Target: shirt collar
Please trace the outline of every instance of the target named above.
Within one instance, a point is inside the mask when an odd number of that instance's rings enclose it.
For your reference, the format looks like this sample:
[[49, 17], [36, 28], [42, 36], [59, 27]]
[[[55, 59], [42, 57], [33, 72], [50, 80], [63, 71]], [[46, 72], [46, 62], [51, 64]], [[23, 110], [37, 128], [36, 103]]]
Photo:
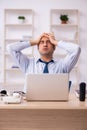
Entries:
[[[36, 58], [36, 63], [40, 62], [39, 59], [41, 58]], [[57, 62], [55, 61], [57, 60], [53, 58], [52, 61], [53, 59], [53, 63]]]

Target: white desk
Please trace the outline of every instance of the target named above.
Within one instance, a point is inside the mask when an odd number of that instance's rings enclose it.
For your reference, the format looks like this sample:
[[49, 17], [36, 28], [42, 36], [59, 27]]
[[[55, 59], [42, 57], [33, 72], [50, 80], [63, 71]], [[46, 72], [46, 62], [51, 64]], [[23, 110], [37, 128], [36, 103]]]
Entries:
[[68, 102], [29, 102], [23, 101], [23, 103], [19, 104], [6, 104], [0, 103], [0, 130], [87, 130], [87, 101], [83, 102], [81, 102], [76, 98], [74, 94], [72, 95], [71, 95]]

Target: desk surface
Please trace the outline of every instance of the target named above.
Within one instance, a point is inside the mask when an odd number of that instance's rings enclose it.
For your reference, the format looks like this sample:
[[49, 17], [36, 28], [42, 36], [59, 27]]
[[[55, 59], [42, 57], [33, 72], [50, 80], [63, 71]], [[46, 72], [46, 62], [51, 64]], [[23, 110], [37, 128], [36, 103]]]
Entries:
[[24, 100], [23, 101], [21, 104], [4, 104], [2, 101], [0, 104], [0, 129], [5, 130], [45, 130], [43, 129], [48, 130], [87, 130], [87, 98], [85, 102], [80, 102], [78, 98], [76, 98], [75, 94], [70, 94], [68, 102], [28, 102]]
[[75, 96], [74, 92], [73, 94], [70, 94], [69, 97], [69, 101], [65, 102], [56, 102], [58, 101], [54, 102], [47, 102], [49, 101], [45, 102], [43, 101], [42, 103], [41, 101], [35, 102], [37, 101], [28, 102], [25, 100], [23, 100], [21, 104], [6, 104], [1, 101], [0, 104], [0, 109], [87, 109], [87, 100], [86, 98], [85, 102], [78, 101], [80, 100]]

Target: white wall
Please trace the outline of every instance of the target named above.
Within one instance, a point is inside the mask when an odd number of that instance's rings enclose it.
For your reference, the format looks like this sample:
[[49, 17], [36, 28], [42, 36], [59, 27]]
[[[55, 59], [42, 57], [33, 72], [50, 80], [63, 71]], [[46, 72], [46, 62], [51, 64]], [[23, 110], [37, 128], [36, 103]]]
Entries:
[[29, 8], [33, 9], [34, 13], [34, 37], [36, 37], [40, 34], [44, 32], [49, 32], [50, 15], [49, 12], [50, 14], [50, 9], [62, 9], [60, 8], [69, 9], [78, 9], [80, 12], [80, 45], [82, 49], [82, 52], [80, 56], [80, 71], [79, 69], [80, 75], [80, 81], [85, 81], [87, 82], [86, 74], [87, 70], [87, 57], [86, 59], [87, 55], [87, 25], [86, 27], [87, 20], [87, 0], [75, 0], [77, 1], [73, 0], [0, 0], [0, 14], [2, 17], [0, 17], [0, 40], [3, 45], [3, 10], [5, 8]]

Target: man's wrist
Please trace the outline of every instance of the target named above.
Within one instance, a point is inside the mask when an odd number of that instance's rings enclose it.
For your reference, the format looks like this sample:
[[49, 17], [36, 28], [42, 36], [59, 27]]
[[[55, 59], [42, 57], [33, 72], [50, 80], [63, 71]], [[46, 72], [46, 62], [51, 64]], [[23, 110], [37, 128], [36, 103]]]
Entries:
[[33, 46], [37, 44], [38, 43], [34, 40], [30, 40], [29, 43], [30, 41], [31, 46]]
[[54, 43], [55, 47], [56, 46], [58, 45], [58, 41], [55, 40]]

